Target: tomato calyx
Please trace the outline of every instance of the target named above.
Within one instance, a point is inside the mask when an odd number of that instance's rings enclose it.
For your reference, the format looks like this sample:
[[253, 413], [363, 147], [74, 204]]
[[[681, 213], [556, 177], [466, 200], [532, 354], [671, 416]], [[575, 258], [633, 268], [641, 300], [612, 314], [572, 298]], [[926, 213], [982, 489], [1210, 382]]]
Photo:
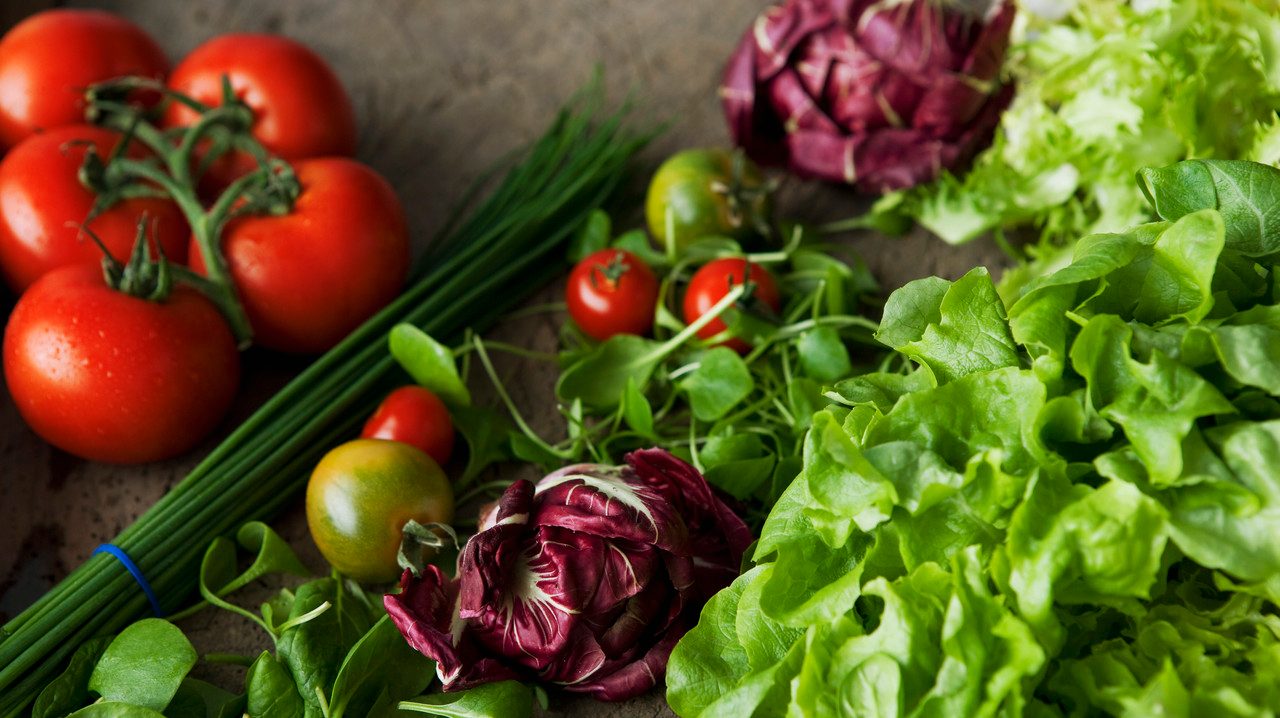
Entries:
[[710, 183], [711, 190], [725, 198], [728, 211], [728, 220], [735, 229], [746, 226], [761, 236], [768, 238], [773, 232], [766, 209], [769, 196], [778, 188], [778, 182], [771, 178], [759, 184], [748, 181], [747, 158], [740, 148], [734, 150], [731, 157], [729, 177], [727, 182], [720, 179], [712, 179]]
[[105, 283], [112, 289], [131, 296], [154, 302], [164, 302], [168, 297], [173, 287], [173, 275], [170, 264], [164, 256], [162, 247], [157, 243], [158, 258], [152, 260], [147, 240], [146, 216], [139, 223], [134, 246], [129, 260], [123, 264], [114, 257], [96, 234], [86, 227], [81, 230], [94, 241], [103, 253], [102, 265]]
[[456, 551], [460, 546], [457, 534], [453, 528], [446, 524], [435, 522], [423, 524], [411, 518], [403, 525], [401, 542], [397, 554], [397, 562], [401, 569], [410, 570], [415, 577], [420, 577], [426, 565], [441, 549], [450, 548]]
[[589, 277], [592, 288], [601, 289], [596, 275], [602, 276], [610, 289], [615, 289], [622, 277], [632, 269], [624, 252], [616, 250], [607, 263], [596, 262]]

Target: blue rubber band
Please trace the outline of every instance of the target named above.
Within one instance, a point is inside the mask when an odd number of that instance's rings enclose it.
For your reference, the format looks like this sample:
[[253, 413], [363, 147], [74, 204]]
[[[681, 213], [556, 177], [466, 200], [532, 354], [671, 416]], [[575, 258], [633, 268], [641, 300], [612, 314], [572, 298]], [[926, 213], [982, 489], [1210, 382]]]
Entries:
[[157, 617], [163, 617], [165, 614], [153, 589], [140, 570], [124, 550], [113, 544], [108, 543], [100, 545], [94, 550], [92, 555], [104, 553], [114, 556], [126, 569], [133, 577], [144, 593]]

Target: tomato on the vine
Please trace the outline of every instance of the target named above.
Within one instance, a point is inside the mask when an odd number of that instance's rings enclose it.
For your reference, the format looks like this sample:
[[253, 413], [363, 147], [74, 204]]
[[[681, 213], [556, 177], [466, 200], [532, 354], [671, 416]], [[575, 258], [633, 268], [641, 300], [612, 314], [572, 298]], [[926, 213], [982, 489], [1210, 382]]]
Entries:
[[162, 80], [168, 69], [168, 62], [162, 50], [142, 29], [125, 19], [105, 11], [76, 9], [55, 9], [38, 13], [17, 24], [0, 39], [0, 149], [12, 147], [33, 132], [85, 121], [85, 89], [92, 84], [128, 75], [137, 75]]
[[[765, 268], [741, 258], [721, 258], [708, 263], [694, 273], [686, 290], [683, 302], [683, 315], [686, 323], [693, 323], [727, 295], [732, 288], [750, 282], [752, 286], [750, 292], [751, 301], [759, 302], [776, 314], [781, 310], [781, 297], [775, 280]], [[725, 330], [728, 326], [718, 316], [699, 331], [698, 336], [704, 339], [710, 338]], [[746, 353], [751, 347], [740, 338], [731, 338], [722, 344], [740, 353]]]
[[419, 448], [441, 465], [447, 464], [452, 454], [455, 436], [453, 425], [448, 411], [443, 402], [432, 392], [422, 387], [411, 385], [398, 388], [389, 394], [365, 423], [361, 434], [363, 438], [397, 441]]
[[36, 433], [61, 449], [86, 459], [116, 463], [141, 463], [173, 457], [194, 447], [215, 428], [231, 405], [239, 380], [239, 351], [226, 322], [214, 304], [193, 288], [176, 285], [166, 299], [155, 301], [132, 296], [107, 286], [101, 267], [78, 265], [52, 271], [23, 293], [13, 311], [4, 336], [3, 365], [7, 385], [20, 414]]
[[[396, 297], [407, 275], [411, 249], [403, 210], [391, 186], [373, 170], [351, 159], [321, 158], [293, 163], [302, 190], [291, 212], [281, 215], [244, 215], [231, 220], [223, 229], [222, 248], [239, 297], [252, 324], [255, 343], [277, 350], [298, 353], [317, 353], [328, 349]], [[205, 261], [194, 241], [190, 249], [190, 264], [197, 272], [205, 271]]]
[[[31, 136], [10, 151], [0, 163], [0, 271], [8, 285], [19, 293], [48, 271], [68, 264], [87, 264], [97, 267], [103, 256], [100, 248], [83, 233], [79, 225], [87, 219], [97, 195], [82, 183], [79, 174], [89, 144], [104, 159], [112, 153], [122, 136], [117, 132], [86, 125], [72, 125]], [[140, 219], [145, 216], [152, 227], [153, 235], [168, 259], [179, 264], [186, 259], [189, 229], [176, 203], [162, 197], [137, 198], [120, 200], [87, 225], [118, 261], [128, 259]]]
[[[209, 106], [221, 105], [224, 75], [228, 78], [235, 93], [254, 113], [253, 135], [272, 154], [290, 161], [316, 157], [354, 155], [356, 144], [356, 120], [351, 100], [332, 68], [318, 54], [294, 40], [270, 34], [235, 33], [218, 36], [194, 49], [174, 69], [168, 83], [171, 88]], [[255, 161], [247, 154], [232, 151], [208, 169], [208, 183], [218, 190], [255, 167]], [[199, 116], [192, 108], [175, 101], [168, 105], [162, 122], [167, 128], [190, 125]]]
[[659, 282], [650, 268], [636, 255], [620, 249], [606, 249], [594, 253], [581, 260], [571, 272], [566, 289], [566, 301], [570, 317], [591, 338], [602, 341], [617, 334], [645, 335], [652, 327], [659, 290]]
[[330, 450], [314, 469], [307, 487], [306, 514], [311, 535], [326, 560], [340, 573], [363, 582], [386, 582], [400, 575], [397, 559], [404, 525], [411, 519], [421, 524], [446, 523], [452, 520], [454, 509], [452, 490], [443, 472], [434, 460], [417, 448], [400, 442], [374, 439], [357, 439]]
[[715, 148], [686, 150], [669, 157], [657, 170], [648, 188], [645, 207], [647, 223], [651, 234], [662, 244], [669, 243], [679, 250], [703, 238], [720, 236], [740, 240], [767, 231], [772, 209], [771, 188], [758, 167], [740, 152]]

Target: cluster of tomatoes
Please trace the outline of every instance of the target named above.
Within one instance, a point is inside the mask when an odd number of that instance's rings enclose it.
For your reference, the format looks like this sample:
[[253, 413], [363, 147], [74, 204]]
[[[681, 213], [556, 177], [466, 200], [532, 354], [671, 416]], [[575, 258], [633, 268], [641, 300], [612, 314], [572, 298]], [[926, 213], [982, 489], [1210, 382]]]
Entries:
[[[758, 169], [743, 157], [715, 148], [682, 151], [666, 161], [653, 176], [648, 193], [646, 212], [651, 235], [676, 253], [694, 242], [708, 238], [746, 239], [759, 230], [758, 221], [765, 221], [769, 213], [768, 187]], [[618, 247], [596, 251], [579, 261], [572, 270], [566, 289], [567, 310], [576, 325], [590, 338], [601, 342], [617, 334], [647, 335], [651, 331], [660, 297], [660, 282], [651, 267], [636, 254]], [[691, 325], [714, 308], [735, 286], [751, 286], [752, 300], [775, 314], [781, 310], [781, 297], [776, 281], [768, 270], [741, 257], [724, 257], [705, 263], [691, 275], [680, 305], [685, 323]], [[727, 324], [717, 316], [696, 332], [701, 339], [710, 339], [726, 331]], [[718, 342], [744, 355], [751, 348], [742, 338], [731, 337]]]
[[[272, 350], [307, 354], [327, 350], [397, 295], [407, 275], [411, 249], [403, 209], [390, 185], [372, 169], [355, 161], [356, 123], [352, 102], [333, 70], [316, 53], [288, 38], [259, 34], [226, 34], [200, 45], [172, 69], [157, 42], [131, 22], [106, 12], [60, 9], [39, 13], [17, 24], [0, 41], [0, 275], [17, 300], [5, 331], [3, 363], [9, 391], [27, 423], [50, 443], [86, 459], [122, 463], [154, 461], [186, 452], [210, 433], [230, 407], [239, 382], [240, 350], [250, 342]], [[295, 188], [286, 204], [259, 212], [241, 211], [251, 202], [243, 179], [270, 166], [280, 168]], [[213, 124], [219, 106], [248, 108], [250, 119], [242, 130], [200, 135], [194, 128]], [[90, 89], [116, 88], [99, 99], [138, 120], [125, 127], [100, 121]], [[142, 175], [120, 184], [117, 168], [132, 163]]]

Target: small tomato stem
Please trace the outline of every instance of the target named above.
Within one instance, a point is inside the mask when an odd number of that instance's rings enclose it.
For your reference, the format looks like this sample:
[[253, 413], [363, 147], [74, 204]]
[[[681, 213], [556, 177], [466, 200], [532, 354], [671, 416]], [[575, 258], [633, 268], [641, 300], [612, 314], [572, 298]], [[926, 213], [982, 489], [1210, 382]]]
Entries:
[[208, 110], [201, 115], [198, 121], [187, 128], [177, 149], [166, 153], [170, 172], [182, 184], [189, 186], [195, 184], [192, 175], [192, 157], [199, 142], [212, 128], [221, 125], [234, 126], [236, 122], [243, 119], [243, 107], [233, 106], [219, 106]]

